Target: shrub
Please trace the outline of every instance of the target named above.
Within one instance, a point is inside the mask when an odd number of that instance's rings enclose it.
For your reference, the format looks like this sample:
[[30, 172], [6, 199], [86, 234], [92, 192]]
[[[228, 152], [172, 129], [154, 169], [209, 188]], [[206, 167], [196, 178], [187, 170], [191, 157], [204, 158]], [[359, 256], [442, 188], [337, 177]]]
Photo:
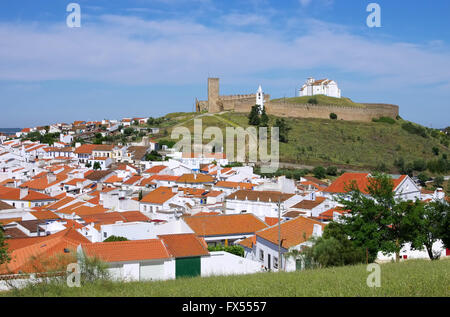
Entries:
[[330, 113], [330, 119], [335, 120], [337, 119], [337, 115], [334, 113]]
[[109, 237], [102, 242], [111, 242], [124, 241], [128, 241], [128, 239], [124, 237], [119, 236], [115, 236], [113, 235]]
[[337, 167], [333, 166], [329, 166], [328, 168], [327, 166], [326, 173], [327, 175], [336, 176], [338, 171], [337, 172]]
[[379, 163], [375, 169], [378, 172], [387, 172], [388, 170], [388, 169], [385, 163], [384, 162], [380, 162], [382, 163]]
[[317, 104], [318, 102], [316, 98], [309, 98], [308, 101], [309, 104]]
[[425, 173], [421, 173], [417, 176], [421, 186], [425, 186], [426, 185], [426, 181], [430, 180], [429, 179], [429, 176]]
[[414, 134], [421, 136], [425, 138], [427, 137], [426, 131], [424, 127], [412, 124], [411, 122], [407, 122], [407, 123], [402, 124], [402, 128], [409, 133]]
[[442, 187], [444, 180], [445, 179], [441, 176], [438, 176], [434, 178], [433, 185], [435, 188]]
[[426, 170], [427, 165], [425, 161], [426, 160], [420, 159], [419, 160], [415, 160], [413, 163], [413, 169], [417, 171], [422, 171]]
[[218, 245], [214, 246], [209, 246], [208, 249], [210, 251], [223, 251], [242, 257], [244, 257], [244, 249], [243, 247], [238, 245], [228, 246], [221, 245]]
[[325, 168], [321, 166], [318, 166], [314, 168], [312, 172], [313, 172], [314, 176], [319, 179], [321, 179], [325, 178], [326, 174], [326, 172]]
[[391, 124], [395, 124], [396, 122], [393, 118], [387, 117], [381, 117], [377, 119], [375, 118], [372, 119], [373, 122], [379, 122]]
[[433, 147], [432, 150], [433, 154], [437, 156], [438, 154], [439, 156], [439, 148], [435, 147]]

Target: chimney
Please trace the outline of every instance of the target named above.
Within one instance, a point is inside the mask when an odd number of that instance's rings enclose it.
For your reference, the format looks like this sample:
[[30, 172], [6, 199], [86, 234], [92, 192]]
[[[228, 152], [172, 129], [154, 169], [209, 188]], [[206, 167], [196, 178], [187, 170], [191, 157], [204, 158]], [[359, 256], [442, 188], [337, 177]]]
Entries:
[[28, 197], [29, 191], [28, 187], [20, 187], [20, 200], [26, 197], [27, 195]]
[[173, 188], [172, 186], [172, 192], [174, 193], [178, 193], [178, 186], [174, 186]]
[[50, 184], [56, 181], [57, 180], [56, 176], [53, 172], [49, 172], [47, 175], [47, 180], [49, 185]]
[[97, 183], [97, 189], [98, 191], [102, 191], [103, 189], [103, 183]]
[[313, 231], [312, 235], [316, 237], [318, 237], [322, 236], [322, 226], [318, 224], [314, 224]]

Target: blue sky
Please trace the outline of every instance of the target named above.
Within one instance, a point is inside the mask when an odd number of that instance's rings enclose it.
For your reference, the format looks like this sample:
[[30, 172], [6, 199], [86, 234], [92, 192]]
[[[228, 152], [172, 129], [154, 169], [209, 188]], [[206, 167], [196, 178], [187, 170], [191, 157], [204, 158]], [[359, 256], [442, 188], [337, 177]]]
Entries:
[[[270, 1], [260, 0], [239, 1], [229, 0], [134, 0], [130, 1], [106, 0], [73, 1], [81, 5], [81, 28], [67, 28], [66, 23], [66, 6], [72, 1], [52, 0], [16, 0], [3, 4], [0, 14], [0, 127], [24, 127], [79, 120], [119, 119], [130, 116], [158, 116], [177, 111], [192, 111], [195, 98], [206, 99], [206, 81], [208, 76], [221, 77], [221, 94], [254, 93], [259, 85], [273, 97], [293, 96], [297, 87], [308, 77], [335, 79], [338, 83], [344, 96], [360, 102], [398, 103], [403, 118], [437, 128], [450, 125], [450, 19], [450, 0], [427, 1], [303, 0]], [[381, 28], [368, 28], [366, 7], [373, 1], [381, 6]]]

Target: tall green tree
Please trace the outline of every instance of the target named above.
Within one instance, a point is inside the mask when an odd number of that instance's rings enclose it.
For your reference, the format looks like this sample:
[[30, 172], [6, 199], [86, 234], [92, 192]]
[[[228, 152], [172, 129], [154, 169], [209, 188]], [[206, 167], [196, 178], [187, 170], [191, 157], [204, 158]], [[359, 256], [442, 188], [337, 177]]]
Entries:
[[94, 162], [93, 168], [94, 170], [98, 170], [101, 169], [100, 163], [98, 162]]
[[286, 143], [288, 142], [289, 138], [288, 139], [288, 134], [291, 129], [284, 118], [280, 118], [282, 119], [277, 119], [275, 123], [275, 126], [279, 128], [279, 137], [281, 142]]
[[269, 118], [266, 113], [265, 107], [264, 107], [261, 114], [260, 121], [260, 126], [263, 127], [268, 127], [269, 122]]
[[352, 182], [346, 186], [347, 194], [345, 197], [341, 197], [337, 200], [342, 204], [344, 209], [350, 211], [349, 216], [342, 218], [345, 231], [357, 247], [363, 248], [366, 252], [366, 262], [373, 262], [377, 257], [378, 252], [383, 250], [386, 246], [385, 242], [388, 236], [388, 225], [391, 225], [386, 220], [395, 202], [393, 192], [393, 183], [391, 178], [384, 174], [375, 174], [374, 178], [370, 178], [368, 186], [365, 190], [367, 194], [363, 193], [356, 183]]
[[254, 105], [253, 107], [252, 105], [251, 111], [248, 117], [249, 121], [249, 125], [258, 126], [260, 123], [259, 111], [259, 107], [258, 105]]
[[418, 206], [415, 210], [415, 216], [417, 220], [411, 227], [411, 245], [413, 249], [421, 250], [425, 247], [430, 260], [434, 260], [439, 259], [441, 253], [434, 253], [432, 247], [435, 242], [439, 240], [442, 240], [446, 248], [450, 248], [450, 205], [445, 201], [433, 201], [429, 203], [415, 202]]

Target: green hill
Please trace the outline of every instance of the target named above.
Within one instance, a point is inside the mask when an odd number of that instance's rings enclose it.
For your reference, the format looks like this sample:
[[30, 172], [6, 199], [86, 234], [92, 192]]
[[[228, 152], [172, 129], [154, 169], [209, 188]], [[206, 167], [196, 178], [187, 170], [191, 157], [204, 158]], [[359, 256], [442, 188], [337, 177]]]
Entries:
[[[405, 165], [424, 162], [434, 161], [438, 164], [437, 160], [450, 155], [449, 144], [450, 137], [434, 129], [427, 128], [399, 119], [392, 122], [354, 122], [338, 120], [303, 118], [284, 118], [291, 129], [288, 135], [289, 143], [280, 143], [280, 162], [309, 165], [337, 166], [345, 169], [368, 170], [374, 169], [383, 164], [392, 172], [398, 171], [393, 164], [395, 160], [404, 159]], [[174, 126], [185, 126], [193, 133], [194, 118], [202, 119], [203, 130], [209, 126], [216, 126], [222, 129], [225, 137], [225, 127], [249, 127], [247, 114], [231, 112], [226, 112], [219, 114], [209, 114], [179, 113], [175, 116], [169, 115], [161, 126], [161, 133], [156, 139], [168, 139]], [[274, 125], [277, 118], [269, 115], [270, 120], [269, 125]], [[205, 145], [211, 140], [204, 140]]]
[[252, 275], [186, 278], [167, 281], [121, 283], [105, 281], [92, 284], [87, 284], [79, 288], [70, 288], [66, 286], [65, 279], [60, 283], [31, 286], [24, 289], [8, 292], [0, 292], [0, 296], [12, 296], [39, 297], [43, 296], [72, 297], [306, 297], [322, 297], [326, 296], [341, 297], [367, 297], [371, 296], [388, 297], [446, 297], [450, 296], [450, 276], [448, 272], [449, 258], [436, 261], [420, 260], [410, 260], [398, 263], [387, 263], [381, 265], [381, 285], [377, 288], [369, 288], [366, 283], [369, 273], [366, 265], [360, 265], [310, 270], [286, 273], [260, 273]]
[[325, 105], [348, 106], [355, 107], [364, 107], [363, 104], [353, 102], [351, 99], [343, 97], [341, 98], [330, 97], [325, 95], [317, 95], [312, 97], [310, 96], [297, 97], [285, 98], [273, 99], [274, 102], [281, 101], [292, 103], [304, 104], [308, 103], [312, 104]]

